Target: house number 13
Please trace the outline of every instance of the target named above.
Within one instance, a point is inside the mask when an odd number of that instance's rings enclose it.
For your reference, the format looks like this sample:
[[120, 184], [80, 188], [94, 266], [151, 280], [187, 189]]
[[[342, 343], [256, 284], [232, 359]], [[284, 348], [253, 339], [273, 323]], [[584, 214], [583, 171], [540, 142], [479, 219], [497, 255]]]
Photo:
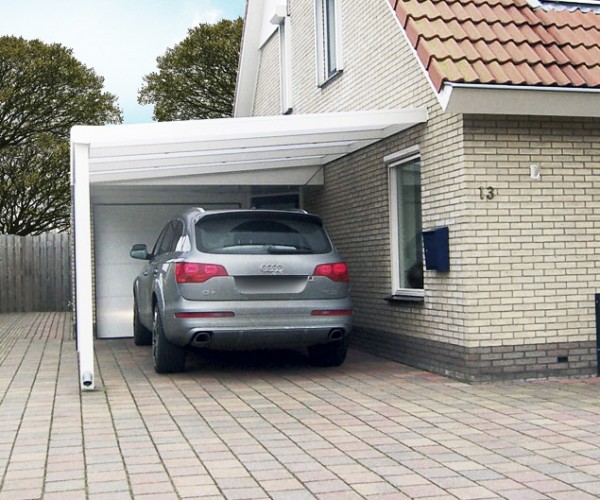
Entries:
[[480, 199], [485, 200], [490, 200], [494, 199], [496, 195], [496, 191], [494, 187], [488, 186], [486, 187], [481, 187], [479, 188], [480, 194]]

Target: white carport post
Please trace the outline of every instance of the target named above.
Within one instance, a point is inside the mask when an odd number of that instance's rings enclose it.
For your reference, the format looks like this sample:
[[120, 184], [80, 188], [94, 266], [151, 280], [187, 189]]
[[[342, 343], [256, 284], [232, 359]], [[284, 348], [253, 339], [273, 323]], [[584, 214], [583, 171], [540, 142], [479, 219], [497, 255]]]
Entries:
[[91, 228], [89, 158], [89, 145], [72, 142], [71, 168], [72, 200], [74, 214], [75, 270], [76, 337], [79, 362], [79, 377], [81, 390], [93, 390], [95, 386], [94, 373], [93, 313], [92, 273]]

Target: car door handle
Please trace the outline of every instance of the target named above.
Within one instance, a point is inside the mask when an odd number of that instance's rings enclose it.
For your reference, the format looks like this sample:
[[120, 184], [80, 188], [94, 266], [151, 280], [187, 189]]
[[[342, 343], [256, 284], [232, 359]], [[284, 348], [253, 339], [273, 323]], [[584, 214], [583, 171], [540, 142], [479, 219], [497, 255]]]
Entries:
[[148, 271], [144, 271], [143, 274], [143, 276], [147, 276], [148, 275]]

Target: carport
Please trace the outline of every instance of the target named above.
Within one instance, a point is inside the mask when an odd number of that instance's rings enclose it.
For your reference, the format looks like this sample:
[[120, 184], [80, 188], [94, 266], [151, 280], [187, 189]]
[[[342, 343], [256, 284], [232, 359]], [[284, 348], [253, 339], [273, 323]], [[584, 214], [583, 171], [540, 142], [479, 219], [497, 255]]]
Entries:
[[76, 126], [71, 131], [71, 175], [74, 223], [75, 314], [80, 386], [84, 390], [94, 390], [94, 337], [130, 336], [132, 316], [132, 284], [137, 264], [128, 261], [128, 250], [132, 243], [141, 242], [152, 244], [164, 222], [180, 207], [200, 204], [209, 207], [251, 207], [257, 193], [276, 194], [309, 185], [323, 184], [323, 165], [427, 120], [426, 109], [397, 110], [240, 118], [114, 126]]

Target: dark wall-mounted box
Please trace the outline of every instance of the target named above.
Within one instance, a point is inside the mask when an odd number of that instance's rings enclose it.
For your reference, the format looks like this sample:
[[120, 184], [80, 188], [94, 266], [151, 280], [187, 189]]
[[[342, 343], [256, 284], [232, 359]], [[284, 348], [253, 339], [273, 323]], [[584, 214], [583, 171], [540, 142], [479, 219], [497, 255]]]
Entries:
[[429, 270], [433, 270], [441, 272], [449, 272], [450, 268], [449, 251], [449, 228], [446, 226], [423, 232], [423, 241], [425, 257], [425, 269]]

